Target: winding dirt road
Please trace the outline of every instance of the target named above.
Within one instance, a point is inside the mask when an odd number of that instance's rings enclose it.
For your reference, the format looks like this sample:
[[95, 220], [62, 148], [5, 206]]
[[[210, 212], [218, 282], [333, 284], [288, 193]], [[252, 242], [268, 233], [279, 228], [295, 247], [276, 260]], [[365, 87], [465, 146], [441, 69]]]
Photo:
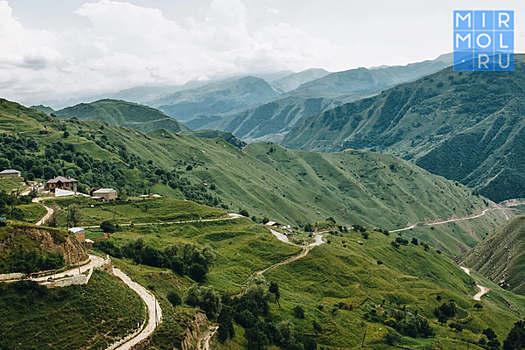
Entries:
[[47, 213], [34, 225], [36, 225], [40, 226], [45, 224], [51, 217], [52, 216], [54, 211], [52, 208], [48, 207], [41, 203], [39, 202], [46, 199], [50, 199], [47, 197], [36, 197], [34, 198], [33, 198], [32, 202], [36, 203], [40, 203], [47, 211]]
[[130, 288], [138, 294], [145, 303], [148, 309], [148, 322], [142, 330], [132, 338], [116, 347], [111, 347], [107, 349], [124, 350], [130, 350], [133, 346], [138, 344], [154, 332], [157, 327], [162, 321], [162, 310], [159, 305], [157, 300], [154, 295], [141, 285], [131, 280], [131, 278], [117, 268], [113, 268], [114, 275], [118, 277]]
[[437, 226], [453, 222], [470, 220], [478, 218], [484, 216], [487, 212], [495, 210], [501, 210], [505, 217], [507, 221], [510, 217], [507, 212], [507, 210], [512, 210], [507, 207], [497, 207], [495, 208], [491, 208], [485, 209], [479, 214], [472, 215], [459, 218], [450, 219], [442, 221], [438, 221], [429, 223], [424, 223], [419, 222], [411, 225], [407, 227], [389, 231], [393, 233], [405, 231], [410, 230], [417, 227], [421, 224], [423, 224], [423, 226], [427, 226], [431, 227], [433, 226]]
[[[491, 289], [480, 285], [476, 285], [477, 288], [481, 290], [478, 293], [474, 295], [473, 299], [477, 301], [481, 301], [481, 297], [489, 292]], [[466, 273], [469, 275], [471, 275], [471, 271], [469, 268], [463, 267], [461, 266], [460, 268]]]

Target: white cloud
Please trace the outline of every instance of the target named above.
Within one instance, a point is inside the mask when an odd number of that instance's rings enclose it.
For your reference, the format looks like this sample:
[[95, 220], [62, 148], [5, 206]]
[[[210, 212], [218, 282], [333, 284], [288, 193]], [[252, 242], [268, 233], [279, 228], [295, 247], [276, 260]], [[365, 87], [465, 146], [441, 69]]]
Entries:
[[[100, 93], [150, 83], [180, 84], [197, 77], [202, 80], [215, 77], [256, 72], [268, 72], [287, 69], [292, 70], [306, 69], [311, 66], [320, 66], [340, 54], [340, 50], [328, 40], [315, 38], [287, 23], [260, 26], [252, 30], [248, 8], [241, 0], [213, 0], [204, 13], [203, 20], [188, 18], [177, 22], [167, 19], [159, 9], [143, 7], [124, 2], [102, 0], [94, 3], [84, 3], [72, 14], [86, 18], [91, 25], [83, 28], [73, 28], [57, 33], [53, 33], [25, 28], [15, 19], [7, 1], [0, 1], [0, 38], [2, 45], [0, 56], [0, 95], [23, 101], [58, 98], [62, 99], [81, 94]], [[278, 13], [276, 9], [266, 8], [267, 12]]]

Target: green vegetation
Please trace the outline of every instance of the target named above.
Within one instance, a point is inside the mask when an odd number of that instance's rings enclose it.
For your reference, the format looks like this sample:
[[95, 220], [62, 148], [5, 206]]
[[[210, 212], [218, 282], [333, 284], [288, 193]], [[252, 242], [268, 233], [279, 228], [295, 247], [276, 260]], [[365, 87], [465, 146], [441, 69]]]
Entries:
[[80, 197], [63, 197], [59, 198], [46, 200], [46, 205], [57, 204], [59, 211], [59, 220], [60, 226], [66, 226], [70, 208], [76, 208], [80, 212], [77, 224], [82, 226], [99, 225], [105, 221], [118, 224], [155, 223], [184, 221], [189, 220], [210, 219], [224, 216], [225, 212], [221, 209], [200, 205], [190, 201], [186, 201], [169, 198], [139, 199], [130, 199], [126, 201], [99, 202], [92, 199]]
[[374, 97], [346, 104], [310, 118], [286, 135], [282, 143], [285, 147], [328, 152], [349, 149], [362, 149], [392, 154], [412, 161], [429, 171], [460, 182], [474, 188], [480, 193], [495, 201], [523, 197], [525, 193], [523, 141], [524, 123], [522, 110], [525, 102], [523, 98], [525, 70], [525, 55], [516, 55], [515, 71], [495, 76], [486, 72], [453, 72], [453, 68], [447, 68], [435, 74], [389, 89]]
[[[16, 158], [21, 160], [23, 174], [45, 179], [55, 175], [70, 176], [80, 180], [80, 189], [85, 191], [90, 187], [112, 187], [129, 195], [157, 192], [169, 197], [194, 200], [200, 203], [228, 208], [242, 208], [257, 218], [267, 217], [271, 220], [297, 227], [321, 221], [330, 215], [341, 224], [360, 224], [372, 227], [377, 226], [390, 230], [403, 227], [414, 222], [470, 215], [489, 203], [465, 187], [433, 175], [409, 163], [390, 156], [354, 151], [331, 154], [324, 154], [287, 150], [271, 143], [253, 143], [242, 151], [220, 139], [203, 139], [162, 130], [146, 133], [94, 121], [69, 120], [59, 121], [43, 115], [40, 129], [27, 133], [22, 137], [3, 135], [4, 151], [14, 150]], [[468, 222], [469, 227], [445, 225], [435, 230], [418, 229], [413, 234], [450, 254], [455, 254], [475, 245], [481, 238], [471, 234], [473, 229], [484, 229], [498, 225], [504, 218], [498, 212], [492, 211], [482, 218]], [[30, 113], [30, 109], [5, 101], [11, 110]], [[66, 140], [62, 138], [65, 129], [71, 134]]]
[[94, 271], [89, 283], [83, 287], [78, 285], [48, 290], [35, 282], [27, 281], [0, 284], [0, 341], [2, 349], [41, 349], [45, 348], [62, 349], [78, 349], [82, 348], [105, 349], [115, 341], [134, 331], [146, 316], [141, 299], [119, 279], [104, 272]]
[[106, 99], [90, 103], [83, 103], [51, 113], [54, 117], [62, 119], [68, 119], [72, 117], [82, 120], [98, 120], [112, 125], [132, 128], [144, 132], [148, 132], [163, 129], [176, 133], [180, 133], [205, 138], [222, 138], [233, 145], [240, 148], [244, 147], [246, 144], [228, 132], [209, 130], [192, 131], [187, 127], [174, 118], [168, 116], [159, 110], [138, 104], [120, 100]]
[[68, 231], [49, 228], [44, 228], [15, 222], [15, 223], [0, 227], [0, 273], [22, 272], [26, 273], [59, 268], [73, 261], [80, 261], [85, 258], [85, 254], [79, 243], [76, 239], [69, 239], [73, 236]]
[[[391, 344], [408, 348], [421, 348], [441, 344], [443, 349], [477, 349], [484, 330], [490, 327], [501, 339], [505, 339], [513, 324], [522, 316], [520, 309], [525, 306], [525, 298], [503, 291], [496, 286], [494, 291], [483, 297], [483, 308], [479, 309], [472, 297], [475, 293], [473, 279], [462, 271], [446, 257], [437, 253], [434, 249], [425, 249], [423, 240], [393, 248], [390, 243], [394, 238], [377, 230], [371, 231], [363, 228], [369, 236], [363, 245], [356, 243], [363, 238], [361, 229], [334, 231], [325, 238], [332, 243], [313, 248], [307, 256], [291, 263], [274, 268], [264, 274], [265, 278], [250, 278], [254, 273], [300, 252], [299, 248], [279, 242], [263, 227], [243, 218], [234, 220], [189, 223], [180, 225], [166, 225], [123, 227], [106, 242], [122, 250], [141, 241], [141, 247], [150, 247], [153, 256], [172, 245], [179, 246], [177, 255], [184, 245], [190, 243], [200, 247], [210, 246], [216, 257], [210, 265], [205, 283], [194, 287], [194, 280], [185, 274], [141, 264], [129, 259], [116, 259], [116, 264], [138, 282], [155, 292], [167, 316], [152, 340], [153, 346], [166, 346], [183, 341], [182, 324], [195, 313], [195, 307], [203, 310], [222, 327], [214, 346], [221, 349], [265, 348], [269, 345], [284, 348], [300, 343], [306, 348], [343, 348], [359, 347], [363, 340], [363, 333], [366, 329], [365, 347], [384, 350]], [[445, 321], [436, 315], [435, 310], [446, 310], [446, 306], [453, 303], [455, 310], [449, 313]], [[230, 300], [230, 295], [244, 293]], [[512, 302], [511, 309], [505, 300]], [[293, 334], [293, 339], [285, 334]]]
[[525, 294], [525, 216], [517, 216], [509, 221], [486, 239], [462, 257], [462, 263], [486, 276], [488, 278], [501, 286], [516, 293]]

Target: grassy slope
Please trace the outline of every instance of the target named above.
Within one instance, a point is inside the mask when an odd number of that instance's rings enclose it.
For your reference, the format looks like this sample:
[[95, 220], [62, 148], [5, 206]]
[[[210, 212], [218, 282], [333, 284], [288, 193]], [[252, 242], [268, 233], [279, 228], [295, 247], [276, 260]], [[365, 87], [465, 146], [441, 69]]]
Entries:
[[517, 293], [525, 294], [525, 256], [524, 252], [525, 244], [525, 216], [519, 216], [514, 218], [498, 229], [496, 233], [488, 237], [488, 239], [478, 245], [462, 258], [465, 265], [470, 267], [481, 273], [491, 280], [497, 283], [504, 281], [509, 285], [509, 289]]
[[[41, 135], [37, 129], [29, 133], [41, 146], [59, 140], [73, 145], [75, 150], [85, 151], [95, 158], [121, 164], [119, 155], [99, 146], [94, 142], [77, 135], [78, 130], [105, 135], [110, 143], [124, 145], [128, 151], [169, 171], [175, 171], [197, 183], [215, 184], [217, 189], [209, 192], [217, 195], [235, 212], [240, 207], [261, 218], [266, 215], [272, 220], [297, 225], [323, 220], [332, 215], [341, 224], [363, 224], [391, 229], [403, 227], [410, 223], [427, 219], [443, 219], [453, 216], [469, 215], [484, 206], [483, 199], [472, 195], [468, 189], [422, 170], [409, 163], [390, 156], [357, 152], [349, 152], [327, 155], [286, 150], [274, 144], [264, 143], [251, 144], [244, 152], [220, 139], [204, 139], [186, 135], [180, 135], [164, 130], [144, 133], [128, 128], [113, 126], [100, 129], [101, 123], [94, 121], [68, 121], [61, 122], [66, 123], [70, 136], [66, 139], [61, 138], [63, 132], [48, 127], [48, 134]], [[455, 238], [445, 240], [439, 235], [433, 235], [436, 242], [440, 241], [452, 252], [461, 251], [458, 247], [471, 246], [478, 240], [464, 231], [457, 233], [446, 231]], [[142, 182], [136, 169], [129, 169], [122, 163], [122, 168], [130, 182]], [[158, 184], [156, 190], [162, 194], [177, 197], [177, 193], [166, 185]], [[494, 212], [494, 218], [500, 222], [501, 218]], [[193, 170], [185, 170], [189, 164]], [[62, 123], [55, 121], [43, 124]], [[274, 148], [274, 153], [265, 154]]]
[[73, 286], [48, 290], [44, 286], [41, 292], [24, 290], [16, 284], [0, 284], [0, 344], [8, 349], [104, 349], [122, 336], [132, 332], [145, 317], [144, 307], [141, 300], [136, 293], [125, 286], [121, 280], [104, 272], [95, 271], [89, 283], [84, 286]]
[[158, 110], [145, 106], [124, 101], [108, 99], [90, 103], [84, 103], [54, 112], [58, 118], [65, 119], [74, 116], [82, 120], [100, 120], [108, 123], [112, 125], [118, 125], [126, 127], [131, 127], [146, 132], [163, 128], [176, 132], [189, 132], [189, 129], [175, 119], [168, 116]]
[[[355, 231], [341, 236], [328, 236], [329, 243], [313, 249], [307, 257], [274, 269], [266, 274], [267, 280], [278, 281], [281, 291], [281, 310], [273, 303], [270, 317], [274, 320], [291, 319], [300, 332], [314, 335], [311, 322], [315, 320], [323, 326], [323, 332], [314, 336], [317, 341], [330, 349], [355, 347], [360, 344], [364, 329], [368, 329], [366, 349], [389, 349], [384, 340], [388, 328], [381, 324], [368, 322], [363, 315], [386, 298], [385, 308], [396, 307], [398, 301], [412, 312], [416, 311], [430, 320], [437, 333], [437, 338], [425, 339], [403, 338], [403, 346], [411, 349], [440, 343], [443, 349], [477, 349], [476, 345], [468, 344], [464, 341], [477, 341], [483, 329], [490, 325], [501, 337], [505, 338], [513, 323], [523, 315], [521, 310], [525, 305], [525, 298], [496, 290], [483, 299], [484, 310], [478, 312], [473, 308], [474, 280], [462, 271], [447, 258], [432, 250], [425, 252], [421, 246], [410, 245], [396, 249], [389, 245], [394, 236], [387, 237], [374, 231], [361, 247], [356, 242], [364, 239]], [[158, 248], [177, 242], [192, 242], [213, 247], [218, 257], [211, 269], [207, 283], [226, 294], [234, 294], [246, 288], [245, 282], [252, 273], [297, 253], [298, 248], [278, 242], [264, 227], [252, 224], [247, 218], [234, 221], [149, 227], [133, 227], [112, 235], [110, 239], [119, 244], [139, 238]], [[126, 260], [120, 260], [116, 263], [138, 281], [154, 290], [169, 315], [178, 315], [186, 320], [187, 309], [183, 306], [174, 308], [166, 301], [166, 293], [177, 289], [182, 294], [191, 284], [190, 279], [169, 272], [141, 265], [137, 267]], [[439, 294], [444, 302], [453, 298], [461, 309], [465, 331], [461, 333], [451, 332], [448, 326], [440, 326], [433, 315], [433, 309], [442, 303], [435, 300]], [[180, 326], [183, 321], [176, 322], [167, 319], [153, 339], [153, 344], [172, 344], [181, 339]], [[246, 343], [241, 328], [237, 328], [236, 337], [223, 345], [217, 344], [218, 349], [242, 349]], [[368, 298], [372, 299], [352, 311], [339, 310], [332, 314], [332, 306], [341, 301], [360, 305]], [[306, 320], [293, 319], [293, 307], [302, 305], [306, 310]], [[505, 306], [505, 299], [517, 307], [513, 310]], [[482, 283], [479, 276], [475, 276], [477, 283]], [[383, 261], [382, 265], [377, 265], [377, 260]], [[323, 305], [323, 310], [319, 310], [318, 305]]]
[[187, 220], [210, 219], [223, 216], [226, 213], [221, 209], [200, 205], [190, 201], [184, 201], [171, 198], [165, 198], [141, 200], [135, 200], [132, 202], [119, 203], [115, 202], [108, 203], [100, 202], [86, 198], [78, 198], [66, 197], [64, 198], [51, 199], [45, 202], [49, 206], [56, 202], [60, 211], [59, 216], [60, 223], [65, 225], [67, 218], [67, 208], [71, 205], [76, 205], [80, 212], [80, 221], [77, 225], [97, 225], [106, 220], [113, 220], [114, 217], [117, 223], [139, 223], [144, 222], [148, 223]]
[[525, 67], [525, 55], [516, 55], [515, 71], [496, 75], [486, 72], [453, 72], [452, 67], [411, 83], [401, 85], [385, 91], [376, 97], [351, 103], [310, 118], [287, 135], [282, 144], [288, 147], [324, 151], [344, 150], [348, 148], [376, 150], [412, 160], [427, 170], [478, 188], [481, 193], [496, 201], [523, 196], [523, 147], [522, 142], [525, 122], [522, 117]]

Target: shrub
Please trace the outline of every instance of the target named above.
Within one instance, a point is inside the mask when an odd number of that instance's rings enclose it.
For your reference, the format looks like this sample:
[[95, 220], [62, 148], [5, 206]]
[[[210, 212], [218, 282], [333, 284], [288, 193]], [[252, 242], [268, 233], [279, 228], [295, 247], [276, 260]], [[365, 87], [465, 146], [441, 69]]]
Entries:
[[297, 306], [293, 309], [294, 315], [295, 317], [299, 319], [304, 319], [305, 315], [305, 311], [303, 307], [299, 306]]

